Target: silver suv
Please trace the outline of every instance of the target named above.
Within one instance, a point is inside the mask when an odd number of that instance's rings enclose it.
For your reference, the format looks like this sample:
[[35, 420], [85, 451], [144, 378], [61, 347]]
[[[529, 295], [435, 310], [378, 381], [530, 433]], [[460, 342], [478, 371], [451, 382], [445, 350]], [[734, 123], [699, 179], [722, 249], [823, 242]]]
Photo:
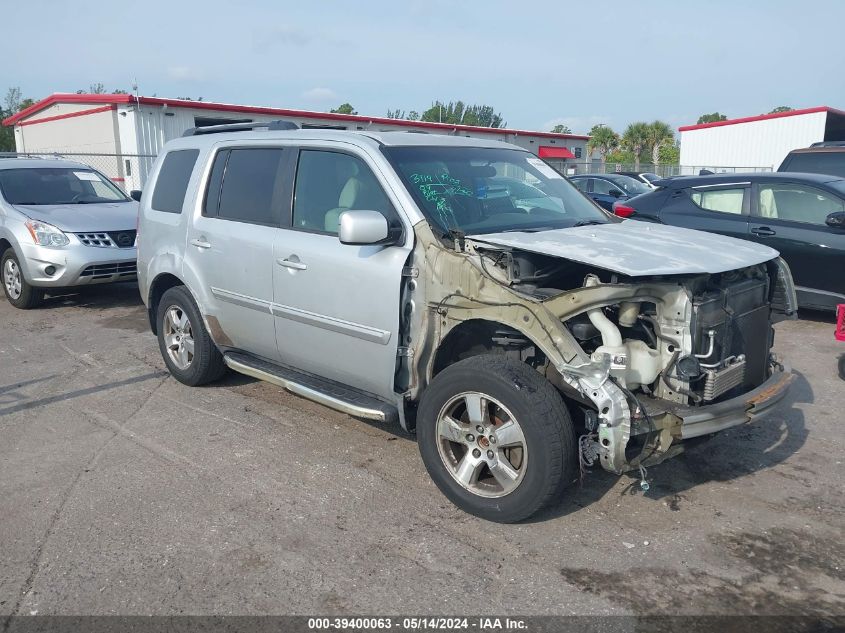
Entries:
[[13, 306], [24, 309], [33, 308], [40, 304], [47, 289], [132, 280], [136, 279], [136, 252], [135, 245], [138, 205], [103, 175], [84, 164], [62, 160], [20, 159], [0, 159], [0, 275], [6, 297]]
[[228, 367], [357, 417], [397, 423], [416, 434], [423, 461], [436, 484], [451, 501], [468, 512], [494, 521], [518, 521], [558, 498], [580, 469], [596, 463], [615, 473], [643, 469], [683, 450], [685, 441], [760, 418], [785, 396], [792, 374], [771, 354], [773, 321], [795, 315], [795, 293], [788, 268], [773, 249], [721, 236], [616, 218], [603, 211], [537, 156], [502, 142], [426, 134], [296, 130], [280, 121], [266, 129], [206, 128], [169, 143], [157, 161], [141, 201], [138, 269], [140, 289], [167, 368], [183, 384], [198, 385], [217, 380]]

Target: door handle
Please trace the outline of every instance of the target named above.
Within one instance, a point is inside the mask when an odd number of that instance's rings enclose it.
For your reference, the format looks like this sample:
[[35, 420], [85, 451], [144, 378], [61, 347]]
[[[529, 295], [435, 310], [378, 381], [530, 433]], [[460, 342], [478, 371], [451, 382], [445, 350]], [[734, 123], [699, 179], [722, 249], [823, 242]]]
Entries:
[[280, 258], [276, 260], [278, 264], [285, 267], [297, 270], [307, 270], [307, 264], [297, 261], [293, 261], [289, 259], [282, 259]]
[[772, 236], [776, 235], [776, 231], [768, 227], [755, 227], [750, 230], [751, 233], [758, 236]]
[[194, 239], [190, 240], [191, 244], [201, 249], [206, 249], [211, 248], [211, 243], [207, 242], [204, 237], [198, 239]]

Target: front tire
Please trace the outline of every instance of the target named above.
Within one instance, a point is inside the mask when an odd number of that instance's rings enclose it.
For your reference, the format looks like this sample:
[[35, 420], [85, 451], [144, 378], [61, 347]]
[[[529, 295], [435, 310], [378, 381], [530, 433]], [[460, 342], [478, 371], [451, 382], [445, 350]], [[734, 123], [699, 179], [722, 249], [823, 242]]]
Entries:
[[417, 433], [419, 448], [425, 466], [436, 485], [455, 505], [467, 512], [488, 520], [505, 523], [523, 520], [555, 500], [574, 476], [576, 457], [574, 431], [570, 416], [558, 392], [545, 378], [526, 364], [502, 356], [480, 355], [460, 361], [448, 367], [435, 377], [422, 396], [417, 421]]
[[157, 328], [160, 351], [169, 371], [178, 381], [190, 386], [197, 386], [209, 383], [218, 379], [225, 373], [226, 367], [222, 356], [207, 331], [197, 306], [189, 291], [183, 286], [175, 286], [164, 293], [158, 305], [157, 314]]
[[9, 248], [4, 254], [0, 263], [0, 274], [2, 278], [3, 290], [8, 300], [14, 307], [25, 310], [37, 307], [42, 303], [44, 296], [44, 289], [33, 286], [26, 281], [18, 259], [13, 250]]

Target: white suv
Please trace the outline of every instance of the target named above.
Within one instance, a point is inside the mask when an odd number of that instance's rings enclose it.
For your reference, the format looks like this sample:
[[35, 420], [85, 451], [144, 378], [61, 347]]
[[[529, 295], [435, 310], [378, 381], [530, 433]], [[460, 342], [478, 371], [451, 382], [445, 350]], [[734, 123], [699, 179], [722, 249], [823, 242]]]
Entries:
[[599, 208], [548, 165], [530, 153], [501, 142], [422, 134], [298, 130], [283, 122], [261, 129], [241, 125], [200, 129], [166, 145], [141, 200], [138, 270], [142, 296], [169, 372], [186, 385], [215, 381], [228, 368], [278, 384], [297, 394], [362, 418], [398, 423], [416, 433], [422, 457], [435, 483], [458, 507], [491, 520], [516, 522], [559, 498], [581, 465], [599, 464], [613, 473], [639, 469], [678, 453], [686, 440], [760, 418], [784, 396], [792, 375], [771, 354], [774, 320], [795, 314], [795, 295], [788, 269], [773, 249], [721, 236], [615, 218]]

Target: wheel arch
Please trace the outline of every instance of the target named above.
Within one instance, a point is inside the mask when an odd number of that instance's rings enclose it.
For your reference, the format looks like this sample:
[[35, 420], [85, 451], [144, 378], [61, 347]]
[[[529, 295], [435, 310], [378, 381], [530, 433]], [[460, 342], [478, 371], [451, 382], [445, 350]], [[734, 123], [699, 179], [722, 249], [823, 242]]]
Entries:
[[184, 282], [175, 275], [171, 273], [160, 273], [152, 282], [150, 286], [147, 304], [148, 308], [148, 318], [151, 330], [153, 334], [158, 334], [157, 329], [156, 317], [159, 303], [165, 292], [171, 288], [178, 286], [185, 286]]
[[12, 249], [14, 252], [14, 248], [10, 240], [4, 237], [0, 237], [0, 259], [8, 249]]
[[461, 360], [474, 356], [493, 353], [512, 356], [524, 360], [519, 354], [522, 349], [533, 346], [538, 353], [541, 347], [528, 335], [512, 325], [500, 321], [481, 318], [473, 318], [459, 323], [442, 338], [435, 351], [429, 377], [429, 381], [449, 366]]

